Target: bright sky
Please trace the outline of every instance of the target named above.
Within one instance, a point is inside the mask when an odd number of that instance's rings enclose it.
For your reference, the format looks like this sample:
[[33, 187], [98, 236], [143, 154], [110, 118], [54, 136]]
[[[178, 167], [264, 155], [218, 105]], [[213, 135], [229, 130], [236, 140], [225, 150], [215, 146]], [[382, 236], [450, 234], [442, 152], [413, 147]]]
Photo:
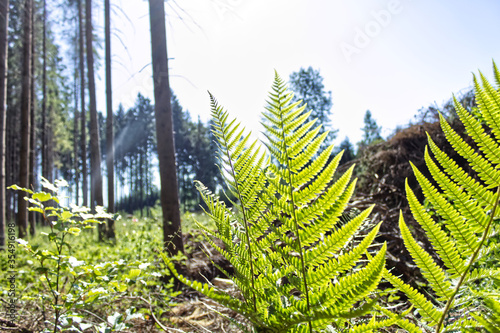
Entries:
[[[220, 103], [235, 117], [253, 131], [260, 131], [259, 120], [273, 80], [274, 68], [286, 81], [292, 72], [310, 66], [320, 70], [326, 90], [332, 90], [332, 126], [339, 130], [338, 142], [348, 135], [353, 143], [361, 140], [364, 112], [369, 109], [387, 136], [396, 126], [408, 123], [419, 109], [435, 102], [439, 105], [472, 83], [472, 72], [481, 71], [492, 79], [492, 58], [500, 65], [500, 43], [497, 36], [500, 29], [500, 2], [493, 0], [476, 1], [386, 0], [308, 0], [176, 0], [176, 4], [171, 0], [166, 2], [167, 38], [171, 72], [171, 85], [181, 104], [195, 118], [199, 115], [203, 121], [209, 120], [210, 108], [207, 90], [213, 93]], [[114, 9], [113, 22], [115, 36], [112, 41], [114, 108], [121, 102], [127, 109], [133, 105], [138, 92], [153, 98], [148, 10], [148, 1], [113, 0]], [[98, 83], [98, 109], [105, 111], [104, 82]], [[103, 26], [103, 16], [95, 12], [96, 26]], [[104, 79], [104, 66], [99, 77]]]

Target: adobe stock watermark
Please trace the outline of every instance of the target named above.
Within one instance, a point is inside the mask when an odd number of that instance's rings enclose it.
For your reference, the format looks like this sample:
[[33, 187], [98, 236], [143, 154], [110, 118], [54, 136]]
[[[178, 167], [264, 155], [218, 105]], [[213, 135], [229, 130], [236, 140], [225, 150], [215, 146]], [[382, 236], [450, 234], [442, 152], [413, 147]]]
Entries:
[[340, 48], [347, 62], [350, 63], [354, 55], [361, 53], [361, 51], [370, 45], [373, 39], [379, 35], [385, 27], [389, 26], [394, 16], [401, 13], [403, 9], [402, 4], [400, 0], [392, 0], [387, 3], [386, 9], [375, 10], [370, 12], [371, 20], [369, 21], [361, 28], [359, 26], [354, 29], [355, 34], [351, 43], [345, 42], [340, 43]]
[[209, 2], [211, 2], [220, 19], [223, 20], [227, 14], [235, 14], [235, 9], [243, 3], [243, 0], [212, 0]]

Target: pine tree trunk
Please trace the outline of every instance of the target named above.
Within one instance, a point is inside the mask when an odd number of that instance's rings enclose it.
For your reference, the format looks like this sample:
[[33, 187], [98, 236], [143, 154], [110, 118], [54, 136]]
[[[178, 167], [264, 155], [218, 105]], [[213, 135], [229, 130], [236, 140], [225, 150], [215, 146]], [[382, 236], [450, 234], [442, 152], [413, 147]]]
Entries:
[[143, 151], [139, 151], [139, 164], [138, 168], [139, 176], [139, 191], [140, 211], [140, 215], [142, 219], [144, 217], [143, 212], [144, 205], [145, 201], [144, 198], [143, 183], [143, 179], [144, 171], [143, 173], [144, 167], [143, 169], [144, 157], [144, 153]]
[[47, 143], [48, 145], [47, 136], [47, 81], [46, 64], [47, 60], [46, 39], [46, 22], [47, 18], [46, 7], [46, 1], [44, 0], [43, 3], [43, 16], [42, 49], [43, 56], [42, 63], [42, 92], [43, 96], [42, 105], [42, 113], [41, 136], [41, 144], [42, 166], [42, 177], [48, 178], [47, 148]]
[[[41, 137], [42, 145], [41, 149], [42, 155], [42, 176], [52, 184], [54, 180], [54, 164], [53, 141], [53, 129], [52, 110], [51, 105], [47, 103], [48, 99], [47, 86], [47, 32], [47, 11], [46, 0], [43, 0], [43, 22], [42, 51], [43, 55], [42, 82], [43, 99], [42, 106], [42, 116]], [[46, 204], [49, 206], [55, 206], [55, 201], [50, 201]], [[53, 217], [42, 220], [45, 225], [49, 219], [53, 219]]]
[[164, 247], [170, 255], [174, 255], [179, 252], [184, 252], [182, 238], [176, 169], [173, 123], [171, 101], [168, 71], [168, 61], [166, 39], [164, 0], [149, 0], [153, 74], [154, 86], [156, 130], [158, 155], [160, 173], [161, 195], [161, 199], [163, 218]]
[[[78, 161], [79, 157], [78, 152], [78, 123], [79, 119], [78, 104], [78, 58], [78, 45], [76, 42], [75, 45], [74, 82], [74, 108], [73, 131], [73, 164], [74, 172], [75, 194], [75, 204], [78, 205], [79, 201], [79, 165]], [[78, 26], [77, 29], [75, 36], [78, 36]]]
[[[46, 0], [44, 0], [43, 2], [42, 45], [42, 68], [42, 93], [43, 95], [41, 115], [42, 114], [41, 134], [42, 176], [50, 182], [53, 183], [53, 162], [51, 130], [52, 130], [51, 121], [50, 105], [47, 104], [48, 99], [47, 86], [47, 22], [47, 11]], [[45, 219], [41, 222], [45, 225], [49, 221]], [[47, 203], [48, 205], [53, 206], [54, 202], [52, 201]]]
[[[21, 106], [21, 130], [20, 134], [21, 138], [20, 153], [19, 180], [19, 185], [28, 189], [29, 171], [29, 154], [30, 132], [30, 108], [31, 98], [30, 94], [31, 84], [31, 44], [32, 24], [31, 20], [32, 10], [32, 0], [26, 0], [25, 5], [23, 23], [24, 28], [22, 77]], [[18, 200], [18, 213], [17, 222], [19, 230], [18, 238], [26, 238], [27, 234], [28, 220], [27, 201], [20, 197]]]
[[4, 249], [6, 242], [5, 231], [7, 214], [6, 213], [6, 178], [5, 174], [6, 168], [6, 100], [7, 81], [8, 49], [7, 45], [8, 27], [9, 4], [9, 0], [0, 0], [0, 250]]
[[[28, 183], [30, 188], [35, 188], [35, 167], [36, 145], [36, 131], [35, 114], [36, 110], [35, 79], [35, 34], [34, 30], [35, 18], [35, 12], [34, 3], [32, 3], [32, 9], [31, 22], [32, 26], [31, 45], [31, 80], [30, 93], [31, 97], [30, 114], [30, 139], [29, 162], [29, 181]], [[32, 237], [35, 236], [36, 230], [36, 217], [35, 212], [29, 212], [29, 232]]]
[[[19, 112], [11, 107], [6, 110], [7, 115], [6, 137], [6, 159], [5, 163], [6, 169], [6, 186], [8, 186], [17, 183], [18, 174], [17, 170], [18, 150], [19, 135], [15, 135], [15, 133], [19, 133], [18, 127], [20, 118]], [[7, 200], [6, 213], [6, 220], [11, 222], [15, 220], [15, 207], [17, 200], [17, 191], [7, 191], [6, 196]], [[7, 89], [7, 96], [11, 90]], [[7, 79], [9, 82], [10, 76]]]
[[[92, 0], [86, 0], [86, 43], [87, 69], [89, 93], [90, 131], [91, 163], [91, 199], [92, 197], [91, 207], [94, 212], [96, 206], [103, 206], [103, 198], [102, 179], [100, 145], [100, 134], [98, 126], [95, 83], [93, 49], [92, 6]], [[99, 224], [99, 240], [103, 240], [106, 235], [106, 224]]]
[[[110, 0], [105, 0], [105, 26], [106, 70], [106, 87], [107, 107], [106, 130], [106, 160], [108, 176], [108, 212], [113, 213], [115, 212], [114, 201], [115, 201], [114, 188], [114, 152], [113, 129], [112, 89], [111, 74], [111, 46], [110, 23]], [[108, 220], [107, 239], [111, 239], [115, 238], [114, 225], [114, 221], [111, 219]]]
[[84, 53], [84, 26], [81, 0], [78, 0], [77, 5], [78, 5], [79, 27], [79, 54], [80, 76], [81, 83], [80, 86], [81, 112], [80, 114], [81, 118], [80, 126], [81, 136], [81, 145], [80, 145], [82, 169], [82, 194], [83, 206], [88, 207], [88, 192], [89, 194], [88, 185], [87, 158], [86, 131], [86, 120], [85, 97], [85, 71], [84, 62], [85, 58]]

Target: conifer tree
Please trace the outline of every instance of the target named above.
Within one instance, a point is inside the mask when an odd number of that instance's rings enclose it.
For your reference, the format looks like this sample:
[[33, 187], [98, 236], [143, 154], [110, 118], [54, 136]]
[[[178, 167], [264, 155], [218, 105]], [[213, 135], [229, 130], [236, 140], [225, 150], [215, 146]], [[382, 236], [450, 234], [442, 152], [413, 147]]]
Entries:
[[8, 48], [7, 46], [8, 38], [9, 0], [0, 0], [0, 250], [4, 249], [5, 243], [6, 208], [6, 194], [5, 190], [6, 186], [5, 170], [6, 158], [5, 160], [6, 144], [6, 100], [7, 82]]
[[364, 127], [362, 128], [363, 132], [363, 136], [362, 141], [358, 144], [361, 149], [377, 141], [382, 140], [381, 133], [381, 127], [377, 125], [376, 121], [372, 117], [371, 111], [367, 110], [364, 117]]
[[[21, 110], [21, 137], [20, 154], [19, 177], [19, 183], [21, 187], [28, 188], [29, 172], [29, 151], [31, 118], [30, 115], [31, 91], [31, 59], [32, 27], [32, 0], [26, 0], [25, 3], [23, 21], [23, 52], [22, 75]], [[24, 238], [27, 236], [28, 220], [27, 202], [21, 198], [18, 201], [18, 211], [17, 220], [19, 231], [18, 238]]]
[[165, 15], [164, 0], [149, 0], [153, 74], [155, 102], [155, 113], [158, 157], [160, 166], [161, 198], [163, 217], [163, 224], [164, 242], [165, 248], [170, 255], [174, 255], [179, 252], [184, 252], [182, 238], [176, 169], [174, 136], [172, 114], [172, 109], [170, 101], [170, 92], [167, 51], [166, 38]]
[[302, 100], [303, 102], [307, 104], [307, 110], [312, 111], [307, 121], [317, 119], [319, 124], [323, 125], [320, 131], [320, 134], [329, 131], [327, 138], [322, 145], [322, 149], [326, 148], [336, 137], [336, 131], [331, 126], [331, 109], [333, 104], [332, 102], [331, 91], [324, 91], [323, 77], [321, 76], [319, 71], [310, 67], [307, 69], [301, 68], [300, 70], [291, 74], [289, 80], [290, 90], [294, 92], [294, 101]]

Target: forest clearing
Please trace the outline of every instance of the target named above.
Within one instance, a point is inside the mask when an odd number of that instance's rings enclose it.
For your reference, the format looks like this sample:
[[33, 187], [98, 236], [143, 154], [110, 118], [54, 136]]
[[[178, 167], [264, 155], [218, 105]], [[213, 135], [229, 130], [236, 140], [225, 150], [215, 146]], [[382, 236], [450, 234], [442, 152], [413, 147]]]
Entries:
[[[500, 70], [493, 59], [487, 72], [474, 70], [470, 86], [446, 97], [441, 106], [435, 102], [412, 113], [411, 120], [386, 134], [377, 121], [396, 116], [363, 109], [355, 97], [346, 109], [342, 98], [328, 90], [332, 71], [301, 67], [284, 79], [276, 69], [259, 112], [250, 115], [258, 121], [259, 129], [247, 118], [246, 100], [235, 114], [216, 93], [208, 92], [205, 107], [211, 114], [203, 119], [180, 105], [188, 89], [179, 84], [179, 97], [172, 88], [172, 59], [167, 54], [168, 24], [198, 24], [193, 17], [218, 16], [225, 34], [241, 20], [256, 15], [250, 3], [210, 1], [209, 10], [197, 12], [174, 1], [152, 0], [133, 6], [139, 12], [146, 10], [150, 62], [124, 80], [112, 80], [118, 63], [110, 46], [118, 40], [125, 49], [127, 44], [114, 30], [113, 19], [128, 16], [131, 4], [74, 0], [0, 0], [0, 265], [2, 269], [0, 332], [230, 332], [234, 333], [393, 332], [500, 332]], [[355, 27], [352, 43], [339, 39], [337, 53], [354, 74], [373, 50], [366, 45], [386, 42], [382, 29], [389, 35], [403, 13], [424, 8], [399, 1], [380, 2], [363, 23]], [[347, 135], [340, 141], [353, 119], [340, 126], [334, 120], [336, 100], [344, 113], [361, 116], [359, 140], [353, 145]], [[329, 4], [327, 8], [354, 13], [371, 6]], [[133, 102], [127, 102], [119, 92], [130, 81], [135, 83]], [[151, 83], [146, 87], [133, 80], [147, 67]], [[379, 108], [387, 98], [375, 99], [366, 89], [367, 101]], [[243, 79], [230, 72], [229, 91]], [[303, 15], [318, 13], [313, 1]], [[145, 22], [137, 18], [137, 29], [144, 29]], [[105, 19], [101, 30], [96, 12]]]

